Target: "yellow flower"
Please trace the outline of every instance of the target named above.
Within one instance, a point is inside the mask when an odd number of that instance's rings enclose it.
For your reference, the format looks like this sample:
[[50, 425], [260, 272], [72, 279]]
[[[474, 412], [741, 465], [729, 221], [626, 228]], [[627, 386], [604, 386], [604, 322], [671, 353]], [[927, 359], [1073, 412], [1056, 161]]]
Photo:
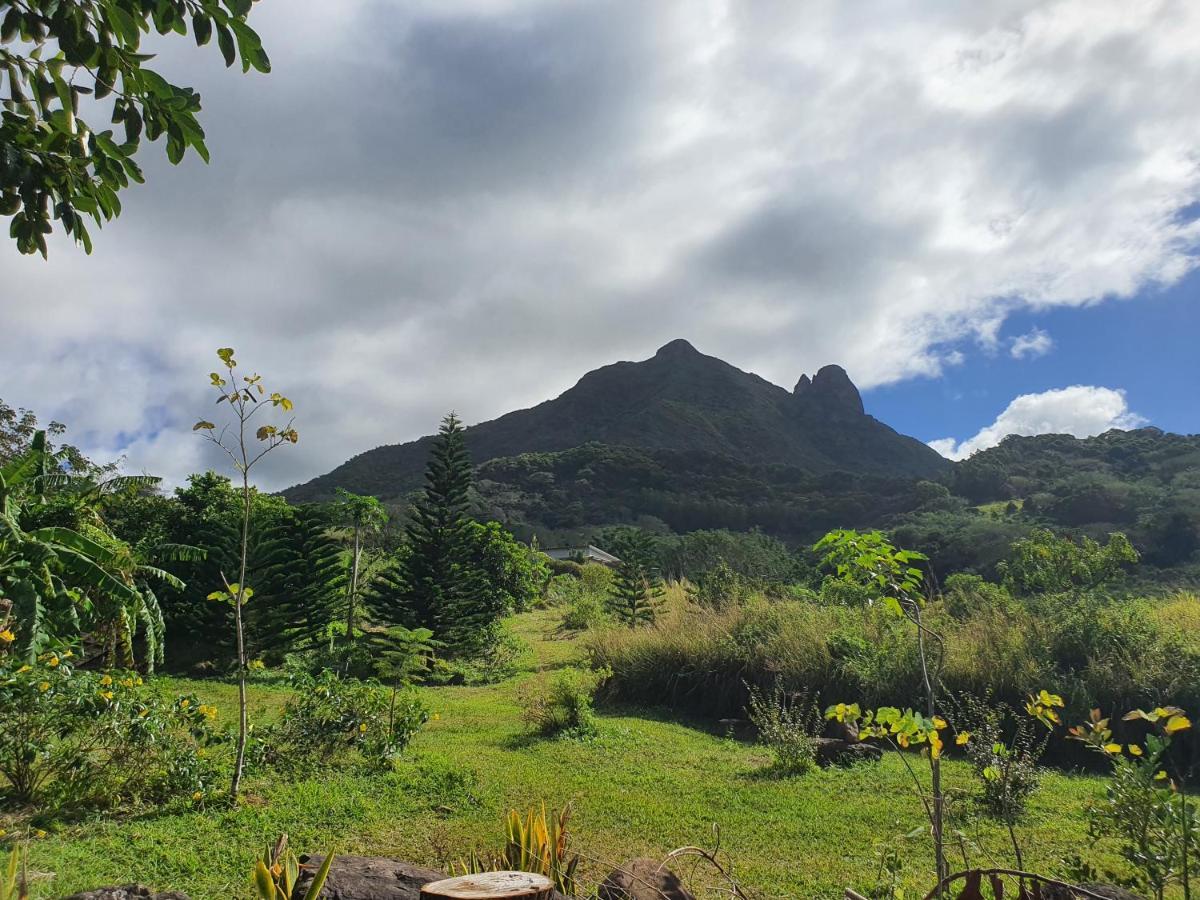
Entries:
[[182, 709], [187, 709], [190, 705], [190, 700], [184, 698], [180, 700], [179, 704]]
[[947, 722], [942, 717], [934, 716], [932, 721], [935, 728], [940, 730], [947, 727]]
[[960, 732], [956, 737], [956, 745], [961, 746], [967, 744], [970, 739], [971, 735], [969, 732]]
[[217, 715], [217, 710], [214, 706], [208, 705], [200, 705], [197, 710], [211, 721], [215, 720]]
[[441, 717], [440, 718], [440, 713], [434, 713], [432, 716], [432, 720], [435, 721], [439, 721]]
[[62, 657], [65, 659], [69, 659], [74, 656], [73, 651], [67, 650]]
[[47, 837], [47, 831], [40, 829], [35, 830], [35, 836], [39, 839]]
[[98, 695], [107, 701], [112, 701], [114, 695], [112, 691], [100, 691]]
[[1128, 752], [1135, 757], [1139, 757], [1143, 755], [1143, 749], [1139, 745], [1131, 744], [1128, 747]]
[[141, 677], [137, 677], [135, 680], [135, 684], [139, 686], [143, 685], [143, 681]]
[[0, 642], [9, 643], [15, 641], [15, 634], [9, 629], [6, 628], [0, 632]]
[[1103, 748], [1106, 753], [1113, 754], [1120, 754], [1123, 748], [1119, 743], [1110, 742], [1110, 743], [1105, 744]]
[[198, 790], [193, 793], [192, 797], [193, 801], [199, 801], [203, 799], [203, 792]]
[[50, 686], [49, 682], [41, 681], [38, 686], [39, 691], [43, 692], [43, 693], [49, 690]]
[[129, 688], [133, 688], [133, 680], [128, 678], [124, 679], [119, 683], [124, 687]]
[[23, 674], [28, 672], [32, 670], [32, 667], [27, 664], [21, 666], [17, 671], [18, 674]]
[[60, 658], [56, 655], [51, 657], [48, 661], [48, 665], [53, 668], [60, 665]]
[[110, 675], [105, 674], [100, 680], [100, 684], [103, 686], [110, 686], [113, 684], [113, 680]]
[[368, 729], [367, 723], [361, 723], [359, 727], [360, 733], [365, 733]]

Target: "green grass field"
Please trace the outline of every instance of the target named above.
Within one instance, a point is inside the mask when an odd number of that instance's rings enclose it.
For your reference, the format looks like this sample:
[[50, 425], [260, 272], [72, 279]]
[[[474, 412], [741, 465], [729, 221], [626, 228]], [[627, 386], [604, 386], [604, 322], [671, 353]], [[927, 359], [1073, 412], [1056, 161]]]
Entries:
[[[585, 883], [593, 884], [614, 864], [637, 855], [661, 856], [679, 845], [712, 844], [714, 823], [739, 879], [757, 897], [838, 897], [845, 886], [869, 888], [875, 879], [875, 851], [882, 843], [898, 843], [906, 860], [907, 896], [924, 895], [932, 865], [928, 836], [903, 837], [923, 822], [903, 763], [890, 757], [882, 765], [825, 771], [786, 781], [763, 777], [764, 750], [652, 712], [601, 710], [601, 738], [590, 742], [529, 738], [519, 719], [518, 693], [529, 672], [497, 686], [427, 688], [422, 693], [435, 714], [395, 773], [375, 776], [344, 774], [294, 784], [260, 778], [249, 783], [245, 802], [235, 809], [181, 809], [112, 817], [65, 826], [33, 844], [31, 868], [43, 873], [35, 897], [60, 896], [99, 885], [137, 881], [185, 891], [194, 899], [249, 897], [248, 868], [264, 842], [285, 831], [299, 850], [392, 855], [439, 867], [475, 848], [495, 848], [501, 841], [501, 816], [509, 806], [574, 804], [573, 846], [585, 855]], [[1084, 807], [1103, 787], [1095, 778], [1049, 774], [1022, 831], [1028, 864], [1054, 873], [1060, 857], [1087, 848]], [[517, 629], [534, 647], [540, 668], [568, 663], [577, 652], [573, 642], [553, 638], [557, 614], [549, 611], [518, 616]], [[964, 816], [963, 840], [972, 846], [972, 862], [1008, 863], [1007, 841], [998, 827]], [[236, 691], [232, 684], [162, 680], [164, 691], [186, 686], [220, 708], [225, 721], [232, 721]], [[261, 720], [276, 714], [287, 692], [282, 686], [254, 686], [251, 715]], [[950, 787], [968, 787], [963, 764], [949, 762]]]

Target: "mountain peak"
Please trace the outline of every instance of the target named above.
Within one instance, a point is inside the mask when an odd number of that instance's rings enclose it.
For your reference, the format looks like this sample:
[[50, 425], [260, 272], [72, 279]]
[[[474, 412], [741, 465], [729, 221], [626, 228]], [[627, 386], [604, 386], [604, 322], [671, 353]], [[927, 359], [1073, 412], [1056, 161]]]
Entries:
[[669, 342], [658, 349], [655, 354], [655, 358], [670, 357], [699, 356], [699, 351], [688, 341], [682, 338], [678, 338]]
[[863, 415], [865, 410], [858, 390], [842, 367], [834, 364], [823, 366], [811, 379], [806, 375], [802, 375], [792, 392], [795, 396], [818, 405], [827, 411]]

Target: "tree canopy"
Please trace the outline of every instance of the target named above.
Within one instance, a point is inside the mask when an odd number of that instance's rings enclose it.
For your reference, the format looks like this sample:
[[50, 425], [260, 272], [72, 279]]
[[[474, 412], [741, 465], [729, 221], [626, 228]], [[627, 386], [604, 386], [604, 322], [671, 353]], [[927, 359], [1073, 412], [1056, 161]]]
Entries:
[[[190, 147], [207, 163], [209, 153], [198, 117], [201, 97], [192, 87], [174, 85], [147, 65], [156, 55], [142, 51], [142, 37], [153, 30], [160, 35], [191, 33], [197, 45], [206, 45], [214, 38], [227, 67], [240, 59], [243, 71], [269, 72], [271, 66], [258, 34], [245, 22], [255, 0], [23, 0], [0, 4], [0, 214], [11, 218], [9, 233], [21, 253], [47, 255], [46, 238], [55, 222], [90, 254], [93, 245], [84, 217], [101, 226], [121, 213], [120, 191], [145, 179], [135, 159], [143, 137], [152, 142], [164, 137], [167, 159], [177, 165]], [[89, 125], [103, 116], [120, 130]]]

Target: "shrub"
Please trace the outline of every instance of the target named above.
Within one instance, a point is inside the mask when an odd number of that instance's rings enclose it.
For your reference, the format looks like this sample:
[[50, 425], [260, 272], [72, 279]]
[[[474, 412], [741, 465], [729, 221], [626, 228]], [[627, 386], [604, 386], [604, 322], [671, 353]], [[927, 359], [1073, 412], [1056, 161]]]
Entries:
[[602, 597], [589, 593], [583, 593], [576, 597], [564, 611], [561, 626], [566, 631], [582, 631], [590, 629], [611, 621], [606, 602]]
[[264, 730], [264, 761], [279, 767], [302, 771], [342, 763], [353, 753], [372, 766], [386, 768], [399, 756], [429, 717], [427, 708], [413, 692], [393, 688], [390, 692], [373, 682], [341, 677], [330, 670], [315, 676], [301, 674], [294, 678], [294, 695], [286, 702], [280, 723], [271, 730]]
[[979, 575], [964, 573], [956, 573], [947, 577], [944, 582], [942, 592], [942, 599], [947, 612], [953, 617], [961, 620], [981, 610], [992, 609], [1012, 610], [1015, 605], [1011, 594], [1003, 586], [986, 581]]
[[721, 609], [741, 603], [748, 592], [746, 582], [722, 559], [713, 567], [697, 576], [696, 584], [690, 592], [691, 599], [700, 606], [712, 609]]
[[593, 708], [594, 693], [607, 673], [568, 668], [557, 672], [548, 679], [541, 678], [521, 694], [522, 718], [534, 731], [546, 736], [591, 737], [599, 732]]
[[4, 711], [4, 724], [0, 731], [0, 774], [7, 783], [7, 795], [13, 800], [56, 808], [85, 806], [110, 807], [119, 803], [164, 802], [174, 797], [193, 796], [198, 800], [210, 790], [215, 772], [200, 750], [215, 740], [210, 728], [217, 711], [189, 695], [164, 700], [148, 691], [135, 673], [84, 673], [73, 669], [67, 653], [44, 653], [35, 664], [0, 670], [0, 706]]
[[756, 687], [751, 687], [747, 710], [750, 720], [757, 728], [760, 741], [770, 749], [774, 757], [774, 771], [782, 775], [799, 775], [807, 773], [815, 766], [815, 737], [821, 726], [821, 716], [817, 705], [805, 694], [789, 696], [777, 685], [770, 694], [765, 695]]

